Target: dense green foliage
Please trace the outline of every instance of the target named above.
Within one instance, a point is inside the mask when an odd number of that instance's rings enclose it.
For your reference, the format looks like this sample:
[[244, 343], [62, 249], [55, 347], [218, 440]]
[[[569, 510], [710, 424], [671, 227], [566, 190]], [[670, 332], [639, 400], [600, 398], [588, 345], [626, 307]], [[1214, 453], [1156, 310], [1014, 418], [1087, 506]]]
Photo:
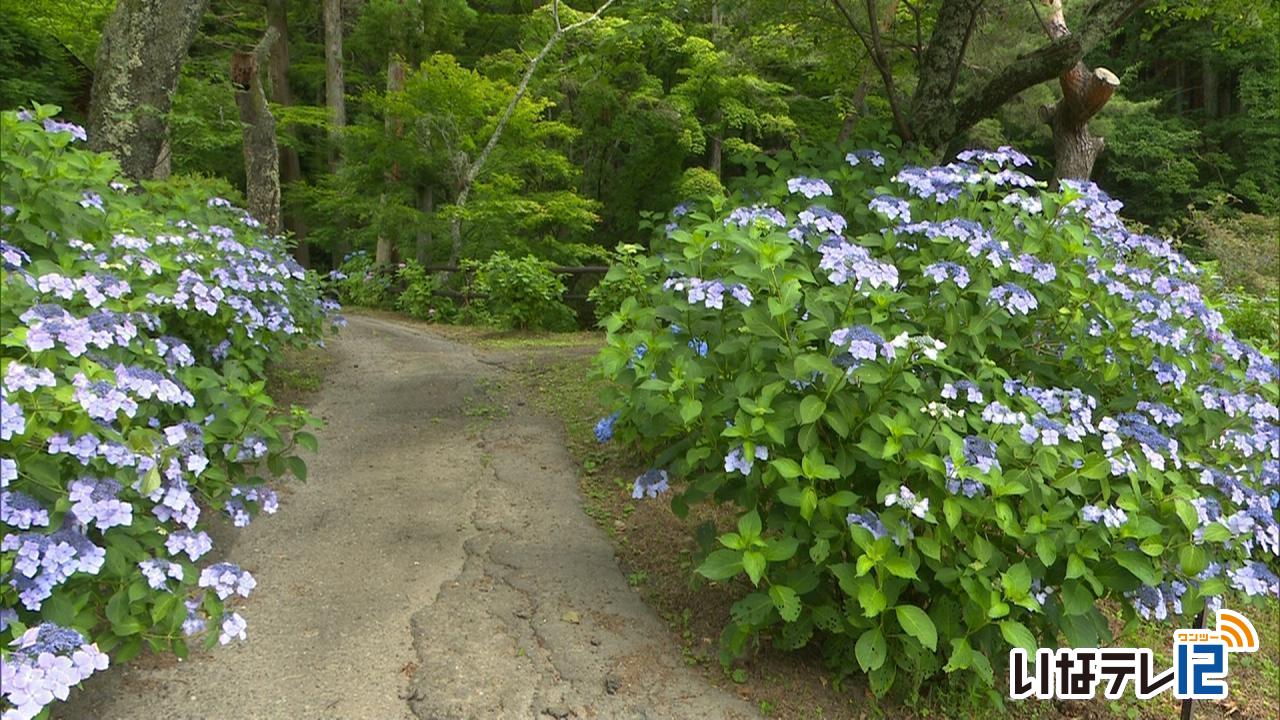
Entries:
[[1013, 168], [1024, 158], [1006, 149], [973, 155], [972, 162], [925, 169], [865, 151], [842, 163], [830, 154], [782, 154], [763, 160], [730, 201], [680, 209], [639, 265], [649, 284], [606, 321], [609, 339], [599, 359], [616, 411], [596, 432], [637, 443], [658, 468], [636, 479], [635, 496], [658, 495], [678, 477], [684, 481], [672, 504], [678, 514], [700, 500], [728, 501], [740, 510], [737, 525], [706, 550], [697, 571], [713, 581], [744, 577], [753, 591], [737, 602], [721, 641], [728, 659], [760, 632], [787, 650], [818, 644], [836, 675], [862, 670], [878, 696], [898, 684], [912, 690], [939, 673], [959, 673], [991, 688], [1010, 647], [1097, 646], [1112, 638], [1099, 601], [1119, 601], [1127, 617], [1194, 613], [1232, 587], [1244, 596], [1275, 595], [1280, 585], [1273, 571], [1280, 545], [1272, 488], [1277, 480], [1276, 360], [1234, 338], [1196, 288], [1197, 270], [1165, 241], [1125, 230], [1116, 203], [1089, 183], [1050, 193]]

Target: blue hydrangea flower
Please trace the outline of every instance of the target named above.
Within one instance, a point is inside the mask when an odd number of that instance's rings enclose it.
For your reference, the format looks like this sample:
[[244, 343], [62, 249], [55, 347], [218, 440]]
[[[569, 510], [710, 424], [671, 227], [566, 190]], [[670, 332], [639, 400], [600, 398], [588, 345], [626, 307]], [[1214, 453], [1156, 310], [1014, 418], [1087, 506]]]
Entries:
[[595, 437], [599, 443], [605, 443], [612, 439], [614, 432], [614, 424], [620, 416], [620, 412], [615, 412], [601, 419], [596, 424], [594, 430]]

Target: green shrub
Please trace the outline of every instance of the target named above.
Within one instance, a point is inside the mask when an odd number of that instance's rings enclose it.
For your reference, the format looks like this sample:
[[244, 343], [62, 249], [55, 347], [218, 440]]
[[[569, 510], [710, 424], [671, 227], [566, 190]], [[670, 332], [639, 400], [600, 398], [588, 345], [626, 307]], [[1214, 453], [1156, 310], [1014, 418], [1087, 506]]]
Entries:
[[378, 268], [367, 251], [360, 250], [347, 255], [339, 270], [329, 276], [336, 282], [339, 299], [343, 304], [378, 309], [392, 308], [392, 274], [388, 269]]
[[741, 511], [736, 525], [699, 559], [698, 572], [714, 581], [736, 580], [746, 587], [721, 638], [726, 660], [761, 633], [786, 650], [817, 644], [837, 674], [865, 671], [876, 695], [896, 685], [910, 690], [942, 672], [991, 688], [1011, 646], [1098, 646], [1111, 638], [1099, 601], [1116, 600], [1127, 618], [1193, 614], [1231, 588], [1252, 596], [1280, 593], [1273, 568], [1280, 545], [1276, 519], [1278, 370], [1273, 359], [1224, 331], [1220, 313], [1202, 302], [1191, 264], [1162, 240], [1128, 232], [1116, 214], [1120, 205], [1088, 182], [1051, 194], [1014, 168], [1026, 158], [1006, 148], [941, 168], [904, 167], [869, 150], [849, 154], [846, 163], [782, 154], [745, 178], [736, 205], [718, 200], [681, 218], [653, 241], [652, 256], [638, 260], [649, 286], [606, 321], [608, 343], [598, 358], [618, 412], [597, 425], [597, 438], [617, 436], [652, 455], [656, 468], [636, 479], [634, 496], [656, 495], [683, 479], [671, 505], [681, 515], [697, 500], [729, 501]]
[[499, 250], [483, 262], [466, 261], [464, 270], [474, 271], [473, 290], [485, 297], [478, 303], [484, 320], [500, 327], [520, 329], [565, 330], [574, 328], [575, 322], [574, 312], [561, 301], [566, 288], [560, 278], [551, 271], [551, 264], [530, 255], [516, 259]]
[[620, 244], [617, 249], [614, 260], [607, 274], [588, 294], [597, 321], [602, 321], [619, 309], [626, 298], [641, 295], [646, 285], [646, 279], [640, 268], [641, 253], [644, 248], [638, 245]]
[[438, 299], [434, 294], [439, 286], [435, 279], [416, 261], [409, 260], [396, 270], [396, 284], [399, 288], [399, 294], [395, 301], [395, 307], [399, 311], [421, 320], [436, 319]]

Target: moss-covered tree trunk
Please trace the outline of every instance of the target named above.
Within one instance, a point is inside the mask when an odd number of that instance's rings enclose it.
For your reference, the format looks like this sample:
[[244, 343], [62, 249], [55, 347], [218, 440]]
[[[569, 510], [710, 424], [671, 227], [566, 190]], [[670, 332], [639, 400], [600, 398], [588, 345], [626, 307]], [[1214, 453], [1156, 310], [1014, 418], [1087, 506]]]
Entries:
[[[271, 93], [270, 100], [281, 106], [292, 106], [292, 95], [288, 77], [290, 62], [288, 27], [288, 3], [284, 0], [267, 0], [267, 21], [269, 26], [277, 31], [278, 38], [271, 49], [268, 70]], [[284, 225], [292, 234], [296, 242], [293, 255], [304, 266], [310, 266], [310, 254], [305, 220], [295, 212], [284, 213]], [[280, 180], [283, 188], [303, 178], [298, 151], [286, 143], [278, 148], [280, 157]], [[295, 133], [287, 122], [283, 129], [286, 136], [293, 137]]]
[[127, 175], [137, 179], [153, 178], [166, 166], [164, 149], [168, 138], [167, 118], [183, 61], [208, 4], [208, 0], [120, 0], [104, 29], [98, 52], [88, 120], [89, 143], [92, 149], [114, 153]]
[[[388, 62], [386, 91], [388, 95], [403, 91], [406, 78], [406, 68], [403, 59], [393, 52], [390, 56]], [[394, 247], [392, 238], [386, 232], [387, 223], [383, 220], [375, 247], [375, 263], [380, 266], [392, 265]], [[385, 128], [388, 135], [399, 136], [403, 130], [403, 125], [400, 119], [388, 112], [384, 118]], [[400, 170], [398, 162], [393, 161], [384, 176], [388, 191], [400, 181]], [[386, 206], [386, 191], [379, 202], [382, 207]]]
[[[346, 124], [345, 99], [345, 83], [343, 63], [343, 5], [341, 0], [324, 0], [323, 7], [324, 29], [325, 79], [325, 93], [330, 122], [328, 157], [331, 172], [335, 174], [340, 170], [342, 160], [340, 144], [342, 132]], [[346, 238], [343, 228], [338, 227], [338, 237], [334, 240], [332, 266], [339, 267], [350, 250], [350, 243]]]
[[276, 140], [276, 124], [268, 106], [260, 78], [259, 66], [274, 42], [277, 34], [274, 28], [268, 28], [266, 35], [253, 52], [236, 52], [231, 58], [231, 76], [243, 131], [243, 142], [246, 177], [246, 197], [249, 210], [262, 224], [269, 233], [278, 234], [281, 230], [279, 155]]

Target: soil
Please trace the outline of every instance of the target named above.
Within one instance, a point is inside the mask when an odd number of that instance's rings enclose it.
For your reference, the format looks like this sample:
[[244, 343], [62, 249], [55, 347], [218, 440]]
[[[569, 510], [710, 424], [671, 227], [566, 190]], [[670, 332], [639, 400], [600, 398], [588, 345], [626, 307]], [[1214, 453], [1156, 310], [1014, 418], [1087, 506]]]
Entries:
[[478, 718], [746, 718], [756, 716], [756, 706], [714, 684], [687, 663], [665, 623], [628, 584], [608, 536], [583, 511], [577, 464], [568, 452], [560, 422], [534, 410], [509, 380], [516, 353], [465, 346], [418, 324], [356, 314], [340, 338], [332, 341], [328, 374], [313, 403], [313, 413], [327, 421], [307, 481], [282, 498], [282, 511], [230, 536], [226, 555], [256, 576], [259, 586], [240, 611], [249, 620], [248, 640], [179, 660], [153, 656], [98, 674], [53, 714], [57, 718], [202, 720], [211, 718], [422, 720]]

